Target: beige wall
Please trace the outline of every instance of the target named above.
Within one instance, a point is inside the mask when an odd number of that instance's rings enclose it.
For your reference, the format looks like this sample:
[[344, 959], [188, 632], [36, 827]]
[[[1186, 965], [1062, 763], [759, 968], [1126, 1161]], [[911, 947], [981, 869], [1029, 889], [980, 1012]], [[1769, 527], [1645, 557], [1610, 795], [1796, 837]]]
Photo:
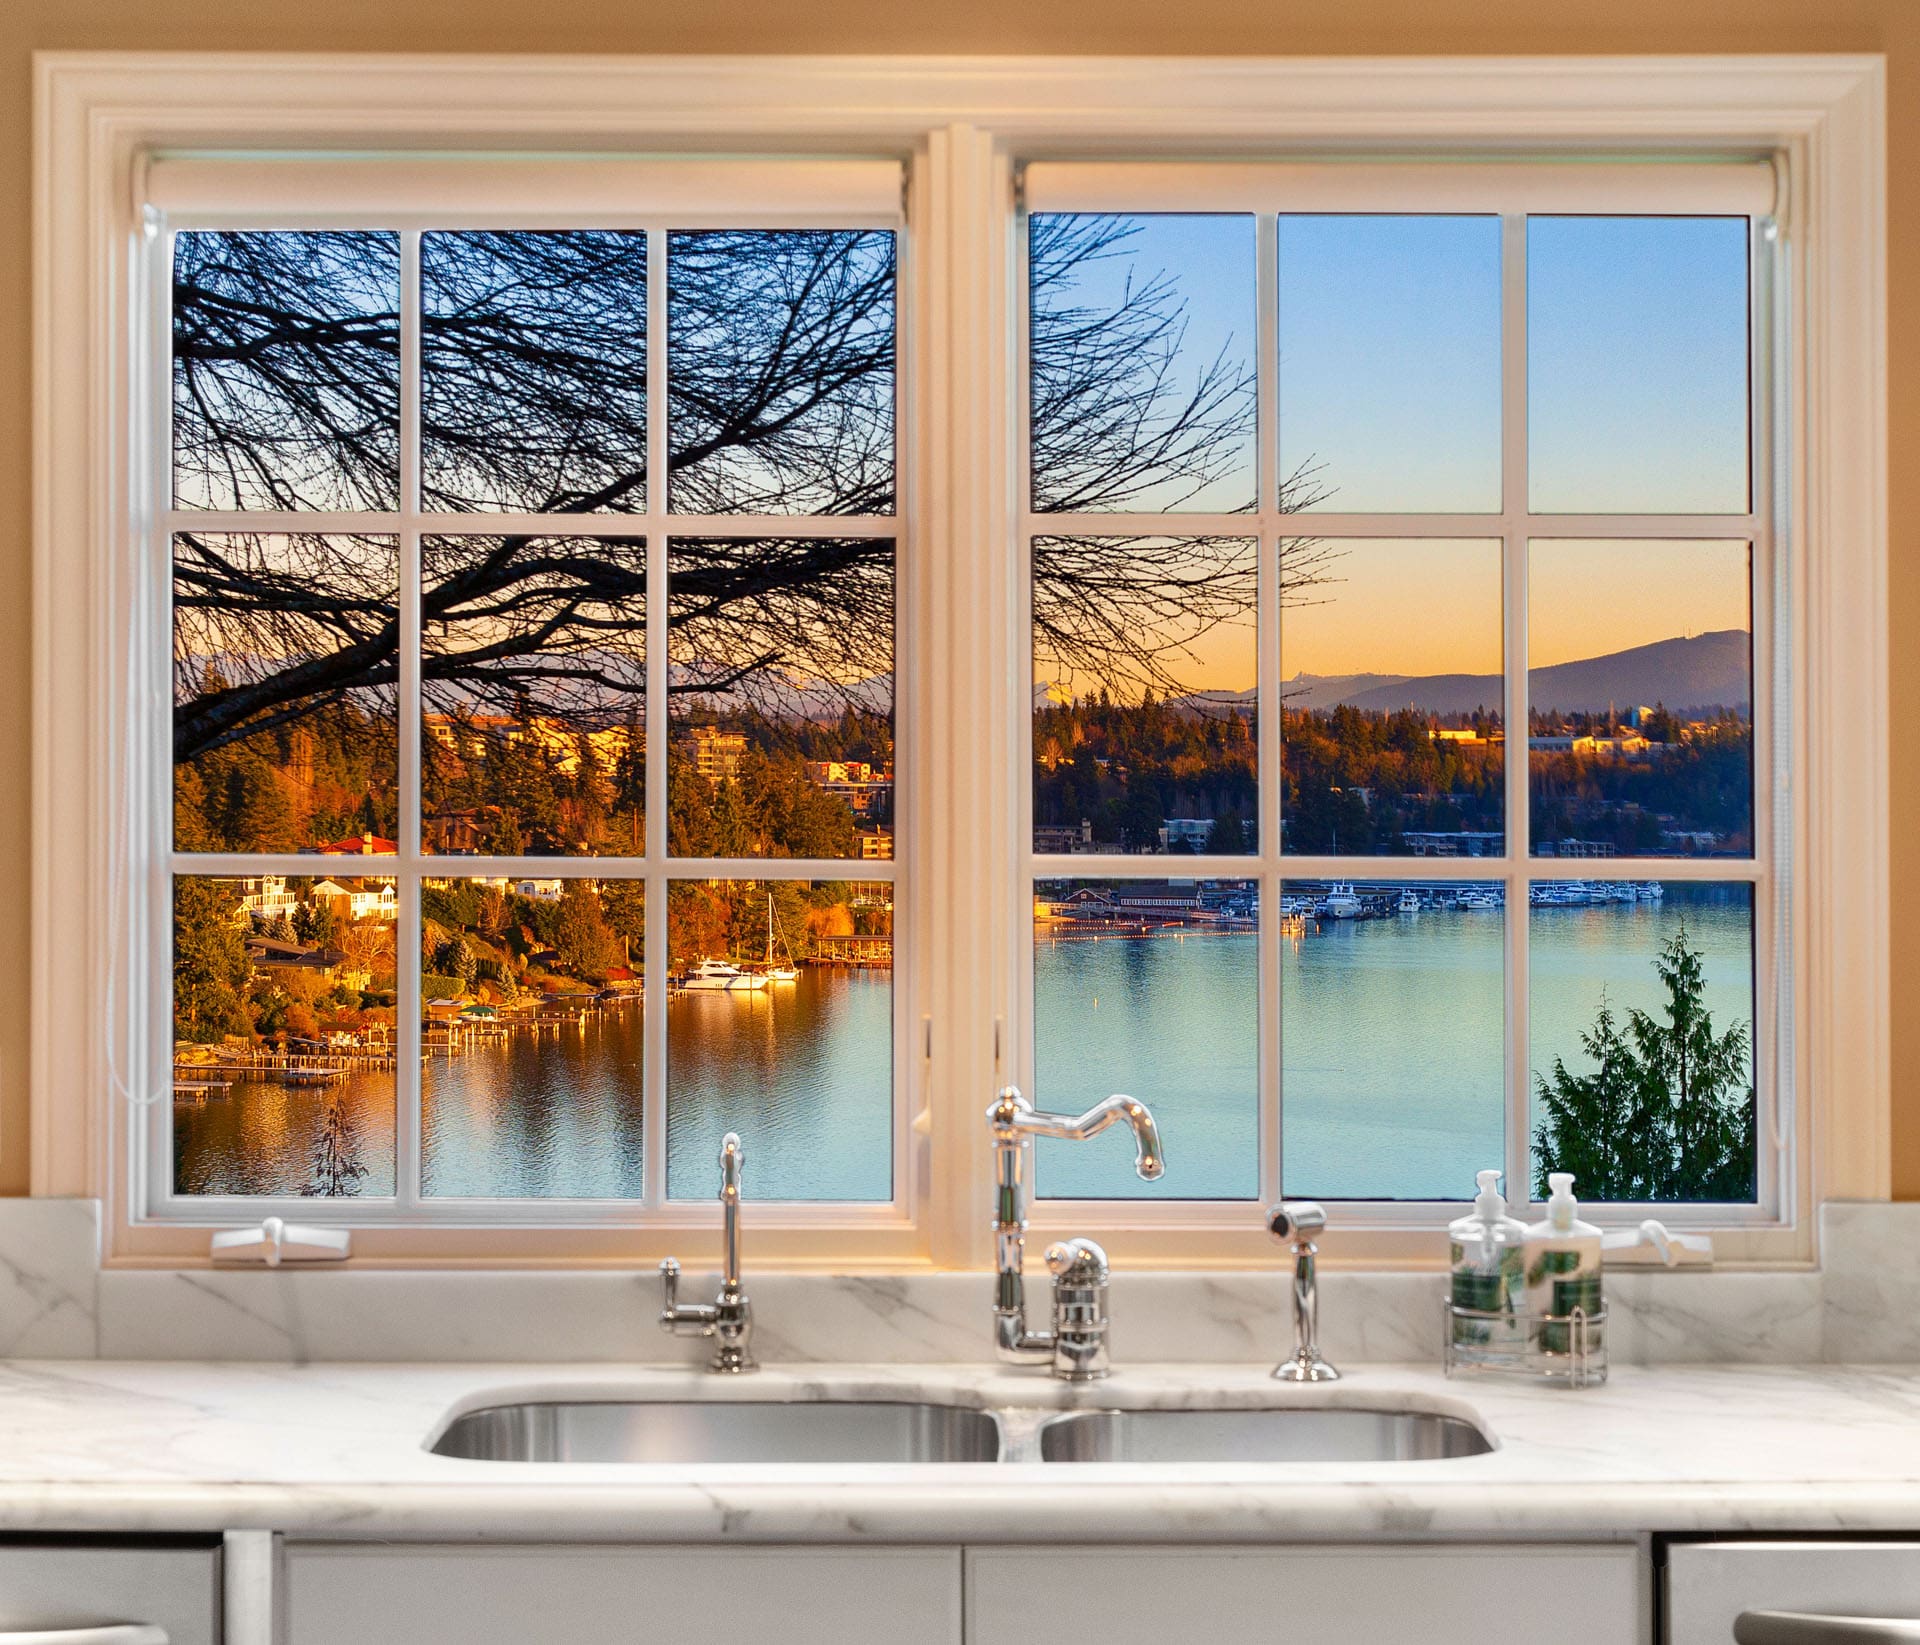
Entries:
[[[1558, 0], [1010, 0], [481, 0], [0, 0], [0, 703], [0, 772], [25, 774], [29, 759], [29, 238], [30, 53], [37, 49], [455, 50], [605, 52], [979, 52], [1229, 54], [1883, 51], [1890, 62], [1893, 536], [1890, 607], [1896, 635], [1920, 622], [1920, 570], [1908, 553], [1920, 516], [1920, 461], [1899, 461], [1920, 439], [1920, 0], [1612, 0], [1603, 6]], [[0, 1193], [26, 1187], [27, 977], [28, 912], [24, 876], [13, 875], [14, 894], [0, 900]], [[1894, 1022], [1895, 1184], [1898, 1195], [1920, 1199], [1920, 1022], [1903, 1014]], [[1904, 1000], [1920, 972], [1920, 858], [1904, 853], [1893, 865], [1894, 998]], [[0, 781], [0, 861], [25, 862], [30, 831], [27, 783]], [[1911, 816], [1920, 802], [1920, 742], [1896, 739], [1892, 775], [1895, 814]], [[1911, 647], [1895, 645], [1891, 683], [1896, 707], [1913, 702], [1920, 666]]]

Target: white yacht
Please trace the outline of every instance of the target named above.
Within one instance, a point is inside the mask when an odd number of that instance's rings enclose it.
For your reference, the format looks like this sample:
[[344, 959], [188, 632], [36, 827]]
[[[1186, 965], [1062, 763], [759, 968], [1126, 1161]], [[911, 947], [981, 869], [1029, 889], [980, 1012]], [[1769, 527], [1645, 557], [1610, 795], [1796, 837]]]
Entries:
[[1403, 888], [1395, 904], [1396, 913], [1402, 915], [1413, 915], [1421, 912], [1421, 903], [1415, 893], [1409, 888]]
[[1500, 911], [1503, 906], [1503, 897], [1497, 888], [1468, 889], [1460, 895], [1458, 905], [1459, 909], [1473, 911]]
[[687, 973], [683, 984], [688, 990], [707, 991], [759, 991], [768, 987], [768, 979], [764, 974], [750, 971], [726, 961], [713, 959], [703, 959]]
[[1320, 918], [1341, 920], [1357, 918], [1362, 909], [1361, 899], [1356, 895], [1351, 884], [1347, 882], [1336, 882], [1314, 910]]

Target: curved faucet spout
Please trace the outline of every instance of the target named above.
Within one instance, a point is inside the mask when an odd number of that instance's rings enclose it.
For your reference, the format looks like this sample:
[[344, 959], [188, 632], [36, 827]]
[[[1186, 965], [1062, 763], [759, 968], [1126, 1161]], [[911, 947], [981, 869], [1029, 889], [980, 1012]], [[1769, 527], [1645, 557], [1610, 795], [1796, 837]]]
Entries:
[[1134, 1131], [1137, 1175], [1151, 1181], [1164, 1175], [1165, 1163], [1158, 1127], [1148, 1106], [1127, 1094], [1112, 1094], [1077, 1116], [1039, 1112], [1016, 1086], [1001, 1088], [986, 1113], [996, 1152], [994, 1229], [996, 1244], [995, 1339], [1001, 1358], [1016, 1362], [1052, 1359], [1055, 1375], [1072, 1380], [1089, 1380], [1106, 1374], [1105, 1263], [1102, 1259], [1097, 1282], [1089, 1278], [1064, 1288], [1056, 1275], [1054, 1330], [1033, 1330], [1027, 1326], [1023, 1277], [1024, 1241], [1027, 1228], [1028, 1170], [1034, 1136], [1083, 1141], [1123, 1121]]
[[1164, 1174], [1165, 1162], [1157, 1124], [1147, 1105], [1126, 1094], [1111, 1094], [1078, 1116], [1039, 1112], [1017, 1088], [1009, 1086], [1001, 1090], [987, 1115], [998, 1140], [1013, 1143], [1034, 1135], [1085, 1141], [1124, 1119], [1134, 1132], [1137, 1174], [1144, 1180], [1156, 1180]]

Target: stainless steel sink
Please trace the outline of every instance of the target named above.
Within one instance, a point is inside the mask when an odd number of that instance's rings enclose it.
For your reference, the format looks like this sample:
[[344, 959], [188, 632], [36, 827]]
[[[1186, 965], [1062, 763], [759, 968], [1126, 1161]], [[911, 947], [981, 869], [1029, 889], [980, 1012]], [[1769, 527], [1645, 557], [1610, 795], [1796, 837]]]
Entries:
[[1040, 1430], [1041, 1459], [1057, 1462], [1206, 1463], [1400, 1462], [1460, 1458], [1488, 1453], [1493, 1447], [1483, 1432], [1465, 1419], [1430, 1413], [1342, 1408], [1273, 1410], [1085, 1410], [1050, 1419]]
[[814, 1463], [818, 1464], [995, 1462], [1001, 1453], [1000, 1425], [990, 1412], [928, 1403], [848, 1401], [759, 1402], [721, 1401], [518, 1403], [479, 1409], [457, 1417], [430, 1447], [438, 1455], [478, 1460], [559, 1463], [704, 1464]]

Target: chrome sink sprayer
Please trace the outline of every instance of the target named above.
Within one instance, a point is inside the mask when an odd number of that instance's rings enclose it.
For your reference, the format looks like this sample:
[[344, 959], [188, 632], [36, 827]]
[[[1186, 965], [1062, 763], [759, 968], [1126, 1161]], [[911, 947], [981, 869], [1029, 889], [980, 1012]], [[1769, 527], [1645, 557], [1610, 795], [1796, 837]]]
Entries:
[[995, 1145], [995, 1226], [997, 1271], [994, 1310], [996, 1349], [1003, 1360], [1021, 1363], [1050, 1363], [1053, 1376], [1070, 1381], [1094, 1381], [1109, 1374], [1107, 1297], [1110, 1270], [1104, 1251], [1089, 1239], [1071, 1239], [1050, 1246], [1045, 1257], [1054, 1279], [1052, 1329], [1043, 1332], [1027, 1329], [1023, 1272], [1031, 1143], [1037, 1135], [1084, 1141], [1122, 1120], [1134, 1129], [1137, 1174], [1145, 1181], [1160, 1178], [1165, 1168], [1157, 1126], [1147, 1106], [1131, 1096], [1111, 1095], [1077, 1117], [1038, 1112], [1016, 1087], [1003, 1087], [986, 1113]]
[[714, 1304], [680, 1304], [677, 1297], [681, 1266], [672, 1256], [662, 1260], [659, 1270], [663, 1288], [663, 1302], [659, 1317], [660, 1328], [676, 1336], [714, 1337], [716, 1346], [708, 1368], [715, 1373], [744, 1373], [758, 1368], [751, 1351], [752, 1321], [750, 1301], [741, 1288], [740, 1237], [741, 1173], [745, 1153], [739, 1135], [729, 1132], [723, 1139], [719, 1158], [722, 1176], [719, 1197], [723, 1206], [724, 1238], [722, 1285]]
[[1318, 1343], [1317, 1236], [1326, 1228], [1326, 1210], [1316, 1202], [1294, 1201], [1274, 1206], [1268, 1214], [1268, 1230], [1274, 1239], [1291, 1245], [1293, 1257], [1291, 1295], [1296, 1347], [1293, 1355], [1279, 1364], [1271, 1375], [1283, 1381], [1315, 1383], [1339, 1381], [1340, 1372], [1322, 1356]]

